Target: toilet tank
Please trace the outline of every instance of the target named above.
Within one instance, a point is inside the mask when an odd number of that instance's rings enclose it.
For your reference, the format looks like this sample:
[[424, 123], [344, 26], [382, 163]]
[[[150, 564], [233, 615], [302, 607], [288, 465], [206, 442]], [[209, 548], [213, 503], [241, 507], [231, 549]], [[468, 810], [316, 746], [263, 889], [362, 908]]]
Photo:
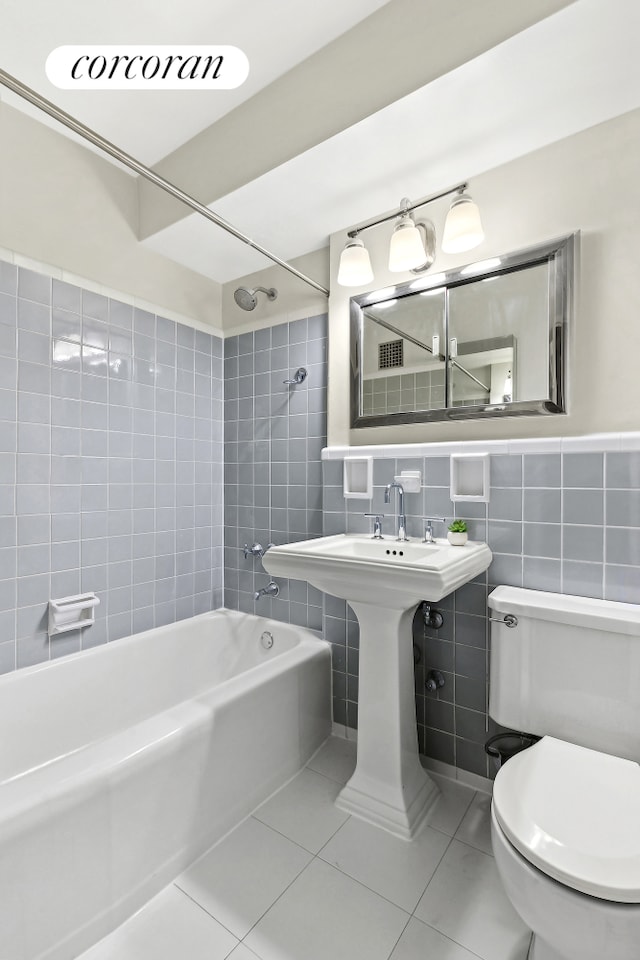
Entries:
[[[543, 736], [547, 735], [640, 762], [640, 605], [557, 594], [499, 585], [489, 596], [491, 636], [489, 713], [499, 723], [507, 727]], [[509, 615], [517, 617], [517, 626], [509, 627], [503, 619]]]

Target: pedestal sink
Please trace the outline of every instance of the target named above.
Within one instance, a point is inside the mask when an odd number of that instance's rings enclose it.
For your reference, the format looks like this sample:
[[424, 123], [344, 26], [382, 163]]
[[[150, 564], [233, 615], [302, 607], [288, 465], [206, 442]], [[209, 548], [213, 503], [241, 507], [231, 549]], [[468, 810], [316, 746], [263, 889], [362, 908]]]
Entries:
[[412, 624], [415, 607], [422, 600], [437, 601], [488, 568], [493, 555], [485, 543], [469, 542], [464, 547], [453, 547], [445, 540], [423, 543], [344, 534], [271, 547], [262, 560], [270, 575], [304, 580], [323, 591], [348, 601], [360, 624], [358, 745], [356, 770], [336, 801], [341, 808], [409, 840], [422, 824], [437, 797], [438, 789], [419, 762], [415, 708]]

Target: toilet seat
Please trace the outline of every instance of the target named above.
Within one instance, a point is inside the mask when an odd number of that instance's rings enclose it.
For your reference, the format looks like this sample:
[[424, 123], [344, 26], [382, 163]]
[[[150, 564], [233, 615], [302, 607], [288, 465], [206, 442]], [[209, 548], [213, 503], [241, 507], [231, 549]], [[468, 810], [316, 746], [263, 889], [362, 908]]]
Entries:
[[637, 763], [565, 742], [551, 737], [543, 737], [538, 743], [513, 757], [500, 769], [494, 785], [493, 804], [496, 819], [506, 837], [528, 861], [550, 877], [576, 890], [602, 899], [624, 903], [640, 903], [640, 767]]

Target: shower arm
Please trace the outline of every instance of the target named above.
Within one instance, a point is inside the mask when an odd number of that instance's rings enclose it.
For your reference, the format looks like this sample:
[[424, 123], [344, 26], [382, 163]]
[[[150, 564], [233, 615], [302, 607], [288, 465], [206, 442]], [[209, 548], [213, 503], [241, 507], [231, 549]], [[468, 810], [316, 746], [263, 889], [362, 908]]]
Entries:
[[5, 71], [0, 68], [0, 83], [16, 94], [68, 128], [101, 150], [213, 223], [318, 291], [328, 296], [329, 290], [291, 265], [252, 240], [203, 204], [148, 167], [121, 149]]

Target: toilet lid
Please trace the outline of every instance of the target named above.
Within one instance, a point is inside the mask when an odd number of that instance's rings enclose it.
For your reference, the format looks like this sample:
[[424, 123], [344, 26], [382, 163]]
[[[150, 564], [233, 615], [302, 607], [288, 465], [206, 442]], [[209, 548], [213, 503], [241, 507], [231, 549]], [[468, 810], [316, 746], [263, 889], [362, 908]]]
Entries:
[[493, 804], [497, 821], [510, 842], [527, 860], [549, 876], [574, 889], [598, 898], [619, 902], [640, 903], [640, 767], [637, 763], [544, 736], [538, 743], [513, 757], [500, 769], [494, 785]]

